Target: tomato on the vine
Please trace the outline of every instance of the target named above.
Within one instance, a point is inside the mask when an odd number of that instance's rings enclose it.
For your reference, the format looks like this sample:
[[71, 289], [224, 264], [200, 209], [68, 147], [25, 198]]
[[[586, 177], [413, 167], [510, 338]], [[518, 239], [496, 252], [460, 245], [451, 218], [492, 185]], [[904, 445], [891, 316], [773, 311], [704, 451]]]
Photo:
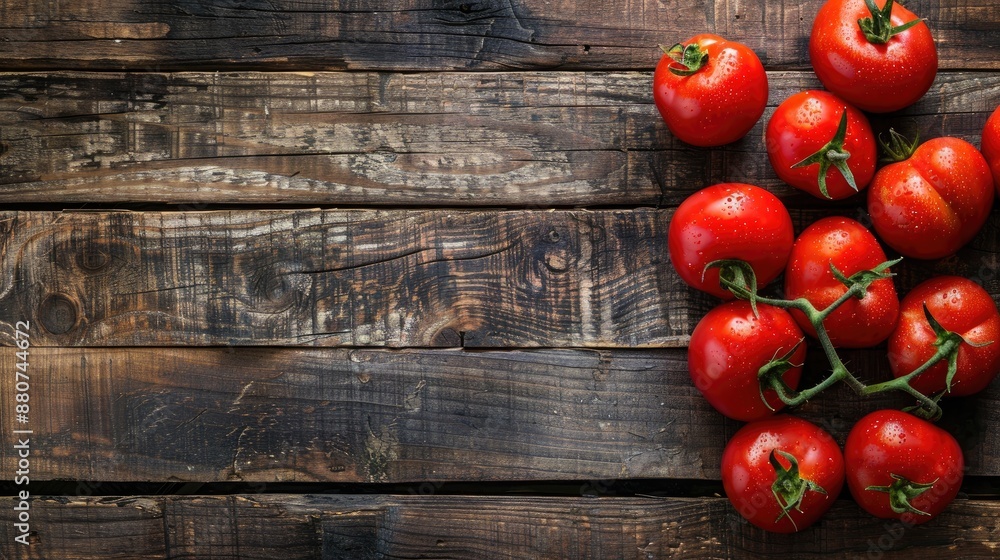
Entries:
[[706, 269], [707, 265], [719, 260], [738, 259], [749, 263], [755, 272], [758, 284], [762, 286], [775, 279], [782, 271], [787, 261], [794, 239], [793, 225], [788, 211], [779, 199], [771, 193], [759, 187], [741, 183], [723, 183], [704, 188], [688, 197], [674, 212], [668, 230], [668, 248], [671, 261], [679, 275], [688, 285], [724, 299], [732, 299], [734, 295], [720, 286], [718, 268]]
[[653, 78], [653, 95], [655, 104], [671, 132], [682, 141], [700, 147], [720, 146], [740, 139], [753, 127], [763, 113], [768, 95], [767, 77], [763, 65], [755, 53], [748, 46], [711, 34], [700, 34], [667, 49], [656, 67]]
[[[857, 273], [873, 269], [887, 261], [886, 256], [873, 234], [857, 221], [842, 217], [828, 217], [815, 222], [803, 231], [794, 244], [785, 274], [785, 298], [790, 299], [805, 298], [819, 310], [824, 310], [847, 292], [848, 286], [835, 274], [834, 269], [843, 277], [848, 278]], [[851, 297], [830, 314], [823, 323], [833, 346], [857, 348], [873, 346], [885, 340], [890, 334], [896, 322], [899, 310], [899, 300], [892, 278], [882, 278], [872, 282], [862, 298]], [[816, 331], [811, 323], [802, 312], [793, 309], [792, 314], [805, 332], [816, 337]]]
[[766, 530], [782, 533], [796, 532], [813, 524], [832, 506], [843, 486], [845, 473], [843, 456], [840, 447], [830, 434], [812, 423], [794, 416], [780, 415], [748, 424], [739, 430], [726, 445], [721, 460], [722, 479], [726, 495], [738, 512], [751, 523]]
[[937, 51], [927, 23], [895, 1], [888, 0], [828, 0], [818, 11], [809, 39], [809, 56], [816, 74], [827, 89], [863, 110], [882, 113], [899, 110], [914, 103], [929, 90], [937, 73]]
[[880, 169], [869, 186], [868, 209], [875, 231], [884, 242], [904, 256], [922, 259], [935, 259], [953, 254], [975, 236], [987, 220], [994, 200], [995, 190], [989, 166], [980, 152], [971, 144], [958, 138], [948, 137], [935, 138], [917, 146], [892, 131], [892, 145], [885, 145], [890, 157], [896, 161]]
[[924, 523], [936, 517], [957, 495], [963, 479], [964, 460], [961, 449], [955, 438], [941, 428], [908, 413], [896, 410], [878, 410], [860, 419], [848, 435], [844, 449], [848, 485], [852, 495], [862, 508], [876, 517], [900, 519], [911, 524]]
[[759, 378], [762, 368], [768, 368], [771, 373], [779, 376], [788, 387], [794, 390], [798, 385], [806, 352], [803, 334], [788, 312], [780, 308], [762, 304], [756, 305], [756, 313], [749, 302], [740, 300], [724, 303], [716, 307], [703, 317], [692, 333], [688, 348], [688, 369], [694, 384], [714, 408], [727, 417], [742, 421], [753, 421], [769, 416], [785, 406], [772, 388], [762, 392]]
[[1000, 192], [1000, 105], [993, 112], [987, 120], [982, 133], [981, 146], [982, 153], [986, 159], [991, 169], [996, 189]]
[[783, 181], [818, 198], [841, 199], [851, 196], [867, 186], [875, 172], [876, 154], [876, 142], [867, 118], [861, 111], [829, 92], [814, 90], [807, 90], [790, 96], [777, 107], [767, 124], [765, 145], [772, 167]]
[[[949, 389], [948, 394], [954, 396], [970, 395], [985, 389], [1000, 371], [1000, 312], [989, 293], [971, 280], [955, 276], [939, 276], [923, 282], [908, 293], [902, 300], [899, 321], [888, 342], [888, 356], [894, 377], [901, 377], [912, 372], [933, 357], [946, 339], [951, 338], [957, 347], [954, 357], [954, 373], [949, 385], [948, 380], [950, 358], [940, 361], [911, 380], [909, 385], [929, 397]], [[937, 323], [938, 329], [930, 322], [931, 318]], [[936, 332], [942, 329], [948, 333]]]

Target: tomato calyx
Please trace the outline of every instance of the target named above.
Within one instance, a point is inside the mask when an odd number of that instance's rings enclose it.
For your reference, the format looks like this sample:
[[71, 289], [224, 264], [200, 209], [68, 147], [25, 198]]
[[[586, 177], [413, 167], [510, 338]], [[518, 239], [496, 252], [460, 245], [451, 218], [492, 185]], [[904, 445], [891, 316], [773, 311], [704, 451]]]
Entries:
[[689, 76], [699, 71], [708, 61], [709, 56], [707, 52], [702, 50], [700, 46], [696, 43], [692, 43], [685, 46], [680, 43], [677, 43], [668, 48], [661, 46], [661, 50], [674, 61], [668, 67], [669, 71], [675, 75], [684, 77]]
[[948, 366], [946, 378], [946, 392], [951, 392], [952, 381], [957, 373], [958, 364], [957, 363], [959, 349], [962, 343], [974, 347], [983, 347], [993, 343], [993, 341], [988, 341], [981, 343], [976, 343], [970, 342], [957, 333], [948, 330], [943, 328], [930, 312], [925, 302], [923, 306], [924, 315], [936, 336], [933, 345], [938, 348], [938, 353], [943, 353], [948, 361]]
[[883, 8], [879, 9], [873, 0], [864, 0], [871, 14], [870, 18], [862, 18], [858, 20], [858, 24], [867, 40], [874, 44], [886, 44], [893, 37], [922, 22], [924, 18], [918, 18], [898, 26], [893, 26], [891, 22], [891, 12], [894, 0], [887, 0]]
[[[974, 347], [981, 347], [994, 343], [990, 341], [983, 343], [973, 343], [965, 340], [961, 335], [943, 328], [930, 312], [924, 302], [923, 307], [925, 317], [936, 337], [933, 344], [937, 349], [931, 357], [917, 368], [905, 375], [889, 381], [867, 386], [863, 390], [864, 396], [889, 390], [898, 390], [906, 392], [918, 399], [918, 404], [908, 407], [904, 410], [922, 418], [933, 421], [941, 417], [942, 411], [938, 403], [941, 397], [950, 392], [953, 380], [957, 373], [958, 368], [957, 359], [959, 350], [962, 344], [967, 344]], [[926, 396], [911, 385], [910, 381], [922, 374], [942, 360], [948, 360], [948, 366], [946, 380], [946, 390], [932, 397]]]
[[731, 292], [738, 298], [749, 302], [755, 317], [759, 316], [756, 304], [759, 299], [757, 292], [758, 286], [755, 272], [748, 262], [737, 259], [722, 259], [708, 263], [703, 272], [703, 279], [708, 270], [718, 267], [720, 285]]
[[902, 476], [890, 473], [893, 481], [889, 486], [869, 486], [865, 489], [871, 491], [884, 492], [888, 494], [891, 508], [896, 514], [911, 513], [921, 515], [930, 516], [931, 514], [915, 508], [910, 502], [910, 500], [922, 494], [930, 489], [939, 480], [937, 479], [929, 483], [919, 483], [911, 481]]
[[846, 108], [842, 114], [836, 133], [831, 140], [816, 152], [791, 166], [793, 168], [798, 168], [819, 164], [818, 179], [818, 186], [821, 193], [828, 199], [832, 199], [827, 189], [826, 176], [831, 164], [837, 169], [854, 191], [859, 191], [853, 174], [846, 162], [850, 157], [850, 153], [844, 149], [848, 121]]
[[[801, 512], [800, 505], [807, 491], [813, 491], [826, 495], [827, 493], [824, 488], [812, 481], [801, 477], [799, 470], [798, 461], [792, 454], [773, 448], [769, 456], [769, 461], [776, 473], [776, 479], [772, 485], [772, 492], [782, 511], [774, 522], [776, 523], [786, 516], [797, 531], [797, 525], [790, 515], [790, 511], [795, 510]], [[785, 468], [778, 459], [777, 454], [789, 462], [789, 467]]]
[[863, 270], [857, 272], [848, 277], [843, 274], [831, 261], [829, 266], [834, 277], [848, 288], [848, 291], [854, 295], [857, 299], [863, 299], [867, 293], [867, 290], [874, 281], [895, 277], [895, 274], [887, 271], [890, 267], [902, 262], [902, 257], [897, 259], [886, 261], [871, 269]]
[[773, 389], [783, 401], [796, 392], [783, 380], [784, 374], [792, 369], [804, 365], [791, 363], [791, 358], [806, 340], [802, 337], [785, 355], [773, 359], [758, 370], [758, 377], [761, 400], [767, 408], [773, 412], [777, 410], [770, 405], [764, 393], [768, 389]]
[[913, 140], [911, 141], [890, 127], [889, 132], [890, 137], [889, 141], [884, 141], [880, 134], [878, 141], [885, 155], [880, 161], [892, 163], [901, 162], [910, 158], [916, 150], [919, 144], [919, 135], [915, 135]]

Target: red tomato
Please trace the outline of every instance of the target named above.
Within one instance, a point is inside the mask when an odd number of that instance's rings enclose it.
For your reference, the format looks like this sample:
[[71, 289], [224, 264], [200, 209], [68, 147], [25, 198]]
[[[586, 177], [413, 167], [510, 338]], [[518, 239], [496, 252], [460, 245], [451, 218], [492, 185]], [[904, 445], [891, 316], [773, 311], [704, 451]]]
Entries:
[[981, 144], [982, 152], [991, 168], [995, 186], [998, 191], [1000, 191], [1000, 106], [998, 106], [988, 119], [983, 131]]
[[[914, 371], [933, 356], [937, 349], [934, 343], [938, 338], [924, 314], [924, 305], [941, 327], [960, 336], [966, 341], [959, 346], [957, 354], [957, 369], [952, 381], [950, 395], [961, 396], [974, 394], [987, 387], [1000, 370], [1000, 312], [989, 293], [977, 284], [965, 278], [953, 276], [941, 276], [929, 280], [917, 286], [902, 299], [899, 321], [889, 340], [888, 347], [889, 360], [894, 376], [900, 377]], [[947, 360], [942, 360], [910, 381], [910, 385], [925, 395], [931, 396], [945, 391], [948, 366]]]
[[[754, 525], [773, 532], [789, 533], [801, 530], [816, 522], [834, 503], [843, 486], [844, 478], [844, 460], [839, 446], [829, 434], [817, 426], [794, 416], [780, 415], [748, 424], [739, 430], [726, 445], [721, 460], [722, 480], [727, 497], [739, 513]], [[797, 476], [792, 473], [797, 466]]]
[[[844, 217], [830, 217], [819, 220], [806, 228], [795, 242], [785, 275], [785, 298], [790, 299], [805, 298], [819, 310], [825, 309], [847, 291], [846, 285], [837, 279], [831, 269], [831, 264], [847, 278], [860, 271], [872, 269], [888, 260], [873, 234], [858, 222]], [[899, 301], [892, 278], [875, 280], [869, 287], [863, 298], [851, 298], [830, 314], [823, 323], [834, 346], [856, 348], [873, 346], [887, 339], [895, 325], [899, 309]], [[792, 314], [806, 333], [815, 336], [815, 330], [802, 312], [793, 309]]]
[[689, 197], [674, 212], [668, 231], [668, 245], [671, 262], [682, 279], [690, 286], [725, 299], [733, 299], [732, 294], [720, 286], [718, 269], [705, 270], [707, 264], [723, 259], [738, 259], [748, 262], [754, 270], [759, 286], [763, 286], [777, 277], [783, 270], [794, 240], [793, 226], [788, 211], [778, 198], [762, 188], [742, 183], [722, 183], [702, 189]]
[[772, 388], [764, 393], [767, 404], [760, 397], [761, 392], [758, 374], [762, 367], [791, 353], [786, 362], [791, 367], [781, 377], [791, 389], [797, 388], [806, 351], [801, 330], [786, 310], [758, 303], [756, 317], [749, 302], [740, 300], [721, 304], [704, 316], [693, 331], [688, 348], [688, 369], [693, 382], [713, 407], [727, 417], [742, 421], [753, 421], [769, 416], [785, 406]]
[[922, 259], [935, 259], [953, 254], [975, 236], [988, 218], [994, 199], [994, 187], [989, 167], [985, 159], [975, 147], [962, 139], [945, 137], [930, 140], [917, 147], [908, 158], [904, 152], [897, 156], [905, 159], [885, 166], [876, 173], [869, 190], [868, 209], [876, 232], [884, 242], [904, 256]]
[[769, 121], [766, 131], [766, 148], [772, 166], [783, 181], [818, 198], [843, 199], [866, 187], [875, 173], [876, 143], [870, 124], [862, 112], [829, 92], [810, 90], [794, 94], [779, 105]]
[[937, 52], [929, 27], [914, 14], [901, 5], [890, 0], [876, 0], [877, 10], [871, 10], [864, 0], [828, 0], [817, 13], [809, 40], [810, 59], [817, 76], [826, 88], [863, 110], [880, 113], [899, 110], [915, 102], [928, 91], [937, 73]]
[[763, 113], [768, 95], [767, 77], [762, 64], [754, 52], [744, 45], [712, 34], [699, 34], [685, 42], [674, 46], [661, 59], [653, 75], [653, 95], [656, 106], [671, 132], [682, 141], [700, 147], [720, 146], [740, 139], [753, 127]]
[[941, 428], [910, 414], [896, 410], [879, 410], [864, 417], [853, 427], [846, 440], [844, 455], [847, 468], [847, 481], [852, 495], [862, 508], [876, 517], [900, 519], [910, 524], [919, 524], [933, 519], [954, 499], [962, 484], [964, 463], [962, 451], [955, 438]]

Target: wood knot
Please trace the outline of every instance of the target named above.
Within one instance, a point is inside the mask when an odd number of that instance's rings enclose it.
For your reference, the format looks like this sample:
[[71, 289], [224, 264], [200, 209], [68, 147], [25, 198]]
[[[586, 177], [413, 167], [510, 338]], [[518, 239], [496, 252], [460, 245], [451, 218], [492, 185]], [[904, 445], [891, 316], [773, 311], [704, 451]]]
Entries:
[[566, 272], [574, 265], [574, 261], [569, 241], [571, 239], [554, 227], [542, 234], [542, 243], [538, 248], [540, 251], [540, 259], [546, 270], [550, 273], [560, 274]]
[[70, 238], [59, 242], [55, 247], [55, 261], [60, 268], [90, 276], [104, 276], [114, 278], [114, 282], [125, 281], [129, 275], [126, 269], [134, 265], [139, 259], [139, 248], [128, 240], [118, 237], [108, 235], [98, 230], [82, 230], [73, 232]]
[[84, 247], [78, 254], [77, 261], [79, 267], [83, 270], [90, 272], [98, 272], [107, 267], [110, 263], [112, 259], [110, 253], [97, 244], [93, 244]]
[[253, 273], [251, 289], [255, 306], [260, 309], [265, 309], [272, 312], [284, 311], [298, 304], [302, 294], [309, 288], [310, 280], [307, 275], [290, 270], [284, 265], [278, 264], [264, 267]]
[[45, 330], [54, 335], [63, 335], [75, 329], [79, 322], [79, 303], [73, 298], [64, 294], [57, 293], [48, 295], [42, 302], [38, 310], [39, 321]]

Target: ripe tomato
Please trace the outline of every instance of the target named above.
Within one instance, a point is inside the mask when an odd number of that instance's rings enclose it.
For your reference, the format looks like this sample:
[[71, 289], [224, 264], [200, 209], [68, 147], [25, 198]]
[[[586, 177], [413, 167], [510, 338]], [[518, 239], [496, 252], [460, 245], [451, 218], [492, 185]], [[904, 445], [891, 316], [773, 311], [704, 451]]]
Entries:
[[[913, 289], [902, 300], [899, 321], [889, 340], [888, 355], [893, 374], [900, 377], [914, 371], [935, 354], [937, 335], [925, 315], [924, 306], [941, 327], [964, 338], [957, 351], [956, 372], [951, 383], [950, 395], [959, 396], [971, 395], [987, 387], [1000, 370], [1000, 312], [989, 293], [977, 284], [965, 278], [953, 276], [940, 276], [924, 282]], [[948, 360], [942, 360], [910, 381], [910, 385], [925, 395], [931, 396], [945, 391], [948, 368]]]
[[929, 27], [914, 14], [901, 5], [890, 0], [828, 0], [817, 13], [809, 40], [810, 59], [817, 76], [826, 88], [863, 110], [880, 113], [899, 110], [915, 102], [928, 91], [937, 73], [937, 53]]
[[761, 368], [784, 357], [789, 369], [782, 374], [782, 380], [792, 389], [797, 388], [806, 351], [801, 330], [786, 310], [758, 303], [756, 317], [749, 302], [740, 300], [721, 304], [704, 316], [693, 331], [688, 348], [688, 369], [693, 382], [713, 407], [727, 417], [742, 421], [753, 421], [769, 416], [785, 406], [772, 388], [763, 393], [766, 401], [762, 400], [758, 374]]
[[[872, 233], [856, 221], [842, 217], [830, 217], [819, 220], [806, 228], [795, 242], [785, 275], [785, 298], [790, 299], [805, 298], [819, 310], [823, 310], [847, 292], [847, 286], [836, 278], [831, 269], [831, 264], [847, 278], [862, 270], [870, 270], [886, 261], [886, 256]], [[851, 298], [830, 314], [823, 323], [834, 346], [856, 348], [873, 346], [885, 340], [891, 333], [898, 317], [899, 301], [892, 278], [874, 280], [862, 298]], [[793, 309], [792, 314], [806, 333], [816, 336], [815, 329], [801, 312]]]
[[996, 189], [1000, 192], [1000, 106], [998, 106], [988, 119], [984, 128], [982, 135], [981, 149], [991, 169]]
[[753, 127], [763, 113], [768, 95], [767, 77], [762, 64], [754, 52], [745, 45], [710, 34], [700, 34], [667, 50], [656, 67], [653, 78], [653, 95], [655, 104], [671, 132], [682, 141], [700, 147], [720, 146], [740, 139]]
[[779, 415], [774, 417], [750, 423], [739, 430], [726, 445], [721, 460], [722, 480], [727, 497], [739, 513], [754, 525], [773, 532], [789, 533], [801, 530], [816, 522], [832, 505], [843, 487], [844, 477], [844, 460], [838, 444], [828, 433], [812, 423], [793, 416]]
[[794, 239], [793, 225], [788, 211], [778, 198], [760, 187], [741, 183], [723, 183], [704, 188], [688, 197], [675, 211], [668, 229], [668, 248], [671, 261], [681, 278], [690, 286], [725, 299], [733, 299], [732, 294], [720, 286], [718, 269], [705, 270], [707, 264], [723, 259], [738, 259], [748, 262], [754, 270], [759, 285], [763, 286], [777, 277], [785, 267]]
[[862, 508], [876, 517], [900, 519], [908, 523], [919, 524], [933, 519], [954, 499], [962, 483], [964, 463], [962, 451], [955, 438], [944, 430], [924, 420], [899, 410], [879, 410], [864, 417], [853, 427], [846, 440], [844, 455], [847, 468], [847, 481], [852, 495]]
[[793, 95], [781, 103], [770, 118], [766, 131], [766, 149], [772, 166], [783, 181], [818, 198], [841, 199], [851, 196], [868, 185], [875, 173], [876, 143], [869, 121], [862, 112], [829, 92], [808, 90]]
[[894, 159], [902, 159], [880, 169], [871, 183], [868, 195], [868, 210], [876, 232], [884, 242], [904, 256], [922, 259], [935, 259], [953, 254], [975, 236], [988, 218], [994, 199], [994, 187], [989, 167], [985, 159], [974, 146], [958, 138], [944, 137], [930, 140], [911, 150], [913, 146], [901, 146], [904, 142], [896, 142], [901, 151], [891, 150]]

